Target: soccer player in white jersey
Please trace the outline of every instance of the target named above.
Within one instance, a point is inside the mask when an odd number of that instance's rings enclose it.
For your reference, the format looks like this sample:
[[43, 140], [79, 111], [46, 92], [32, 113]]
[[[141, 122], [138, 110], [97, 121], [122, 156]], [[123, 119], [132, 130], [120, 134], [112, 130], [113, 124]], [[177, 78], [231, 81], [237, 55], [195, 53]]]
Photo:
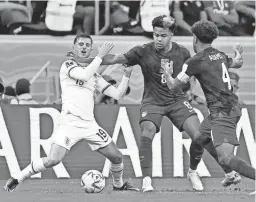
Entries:
[[117, 88], [111, 85], [102, 78], [97, 72], [104, 56], [109, 53], [113, 47], [113, 43], [105, 42], [99, 49], [98, 55], [95, 58], [90, 64], [81, 63], [82, 59], [89, 57], [92, 50], [93, 40], [88, 34], [82, 34], [75, 37], [73, 47], [74, 57], [64, 62], [61, 67], [60, 72], [60, 79], [62, 91], [62, 110], [60, 116], [59, 126], [55, 135], [53, 143], [51, 147], [50, 154], [46, 157], [32, 161], [29, 165], [16, 176], [11, 177], [4, 186], [5, 190], [9, 192], [14, 190], [19, 183], [33, 175], [59, 164], [63, 159], [65, 155], [71, 147], [79, 141], [83, 139], [87, 140], [92, 150], [100, 153], [110, 160], [111, 164], [111, 168], [110, 168], [113, 179], [113, 190], [125, 190], [140, 191], [128, 182], [123, 182], [123, 162], [122, 153], [119, 151], [106, 131], [97, 124], [94, 117], [94, 95], [96, 90], [98, 90], [105, 94], [118, 100], [124, 96], [127, 89], [132, 68], [125, 68], [121, 82]]

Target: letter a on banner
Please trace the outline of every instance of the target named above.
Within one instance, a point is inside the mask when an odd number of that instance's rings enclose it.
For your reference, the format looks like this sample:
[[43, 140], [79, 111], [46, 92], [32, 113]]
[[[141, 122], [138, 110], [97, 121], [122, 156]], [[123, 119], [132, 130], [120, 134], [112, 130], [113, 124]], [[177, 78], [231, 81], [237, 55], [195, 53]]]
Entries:
[[[138, 149], [134, 135], [128, 116], [127, 112], [125, 107], [120, 107], [115, 127], [112, 138], [114, 143], [116, 143], [119, 135], [120, 130], [122, 130], [125, 142], [127, 146], [127, 149], [120, 149], [123, 155], [129, 155], [134, 169], [135, 175], [137, 177], [141, 177], [142, 173], [140, 165], [139, 154]], [[110, 167], [110, 161], [106, 159], [103, 170], [103, 175], [108, 178]]]
[[[31, 133], [31, 159], [32, 161], [41, 157], [40, 152], [40, 147], [41, 145], [47, 155], [51, 152], [50, 151], [53, 136], [52, 134], [50, 138], [46, 139], [40, 139], [40, 114], [45, 114], [49, 115], [52, 119], [53, 123], [53, 134], [54, 134], [58, 124], [59, 114], [60, 114], [58, 110], [54, 108], [30, 108], [30, 113]], [[62, 162], [57, 165], [53, 167], [54, 170], [58, 178], [70, 178], [69, 174], [64, 166]], [[31, 176], [34, 178], [41, 178], [41, 173]]]
[[0, 140], [2, 147], [2, 149], [0, 149], [0, 156], [2, 156], [6, 158], [6, 160], [10, 173], [11, 176], [14, 176], [20, 173], [20, 169], [14, 149], [8, 132], [3, 116], [2, 110], [0, 107], [0, 127], [1, 131], [0, 136]]
[[[246, 108], [243, 108], [242, 111], [242, 115], [237, 125], [237, 127], [236, 131], [238, 140], [240, 139], [241, 133], [243, 131], [245, 141], [248, 152], [249, 157], [251, 162], [251, 164], [255, 169], [256, 167], [256, 155], [255, 157], [256, 151], [256, 144], [255, 137], [252, 130], [252, 126], [251, 125], [249, 116], [248, 111]], [[235, 156], [237, 151], [237, 146], [234, 151]]]

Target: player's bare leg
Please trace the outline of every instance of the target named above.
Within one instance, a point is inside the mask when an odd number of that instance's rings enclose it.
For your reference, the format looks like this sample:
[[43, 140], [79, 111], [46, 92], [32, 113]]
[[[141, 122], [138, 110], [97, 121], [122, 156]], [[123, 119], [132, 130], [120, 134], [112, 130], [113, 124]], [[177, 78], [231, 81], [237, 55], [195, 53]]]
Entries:
[[113, 141], [105, 147], [97, 150], [100, 153], [108, 159], [110, 160], [111, 164], [110, 170], [112, 175], [113, 181], [113, 189], [116, 190], [122, 190], [139, 191], [139, 189], [130, 184], [128, 181], [124, 182], [123, 181], [123, 169], [124, 165], [123, 162], [123, 158], [122, 154], [118, 149], [114, 143]]
[[[209, 137], [207, 141], [206, 141], [207, 143], [205, 147], [205, 148], [215, 159], [221, 167], [225, 173], [225, 177], [221, 182], [221, 183], [223, 187], [227, 187], [233, 184], [235, 185], [241, 182], [242, 179], [238, 172], [232, 170], [230, 167], [223, 165], [222, 166], [219, 162], [217, 153], [212, 141], [213, 140]], [[209, 152], [210, 150], [211, 152], [211, 153]]]
[[[233, 184], [237, 184], [241, 181], [241, 177], [238, 173], [234, 171], [228, 166], [219, 163], [219, 161], [217, 153], [210, 136], [209, 137], [205, 134], [198, 133], [199, 123], [200, 125], [198, 118], [195, 116], [190, 116], [185, 122], [183, 126], [183, 128], [191, 138], [193, 140], [190, 147], [190, 171], [196, 170], [197, 167], [201, 159], [200, 156], [201, 152], [200, 148], [203, 147], [199, 145], [203, 145], [203, 146], [216, 161], [221, 167], [225, 173], [225, 177], [223, 181], [222, 179], [221, 185], [225, 187], [229, 186]], [[197, 148], [196, 150], [192, 148]]]
[[140, 160], [142, 171], [143, 177], [142, 188], [143, 192], [149, 192], [154, 190], [152, 183], [151, 177], [152, 173], [151, 169], [152, 165], [152, 141], [156, 132], [156, 127], [153, 122], [149, 121], [144, 121], [139, 125], [141, 126], [142, 134], [140, 141], [140, 145], [139, 152]]
[[9, 178], [4, 187], [4, 189], [8, 192], [12, 192], [17, 186], [19, 184], [25, 180], [26, 179], [33, 175], [41, 172], [56, 165], [61, 162], [65, 155], [67, 151], [67, 149], [63, 147], [56, 144], [52, 144], [50, 154], [46, 157], [37, 159], [33, 161], [24, 169], [16, 176]]
[[218, 155], [218, 157], [220, 164], [227, 166], [228, 166], [233, 170], [242, 175], [248, 178], [255, 180], [255, 174], [256, 170], [250, 165], [247, 162], [240, 158], [236, 157], [233, 153], [235, 146], [229, 143], [223, 143], [215, 147]]

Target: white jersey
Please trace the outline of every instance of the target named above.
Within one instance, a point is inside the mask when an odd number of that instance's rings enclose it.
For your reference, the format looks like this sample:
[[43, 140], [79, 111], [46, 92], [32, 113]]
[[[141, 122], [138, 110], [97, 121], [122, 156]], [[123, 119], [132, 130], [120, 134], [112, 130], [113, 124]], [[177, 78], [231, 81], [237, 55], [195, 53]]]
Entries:
[[95, 91], [103, 92], [107, 88], [111, 85], [103, 79], [99, 74], [95, 74], [87, 81], [77, 79], [70, 77], [70, 71], [74, 68], [87, 68], [82, 66], [74, 60], [67, 60], [61, 65], [60, 74], [60, 81], [62, 92], [62, 103], [61, 122], [68, 122], [68, 124], [74, 125], [78, 127], [83, 127], [86, 121], [94, 121], [94, 99]]

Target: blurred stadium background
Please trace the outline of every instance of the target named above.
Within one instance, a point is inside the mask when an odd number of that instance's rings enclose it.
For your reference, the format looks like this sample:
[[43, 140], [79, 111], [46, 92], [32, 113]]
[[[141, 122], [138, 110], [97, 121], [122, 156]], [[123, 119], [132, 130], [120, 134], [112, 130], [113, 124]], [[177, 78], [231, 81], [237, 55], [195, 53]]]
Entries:
[[[72, 47], [72, 41], [75, 34], [85, 31], [93, 35], [95, 48], [106, 40], [115, 42], [114, 53], [124, 53], [134, 46], [149, 42], [152, 38], [151, 20], [156, 16], [163, 14], [175, 16], [178, 27], [173, 40], [187, 47], [193, 55], [192, 44], [189, 30], [191, 25], [198, 20], [207, 18], [214, 21], [219, 27], [221, 37], [215, 42], [215, 46], [225, 52], [232, 55], [232, 46], [237, 43], [241, 43], [244, 47], [244, 66], [239, 70], [235, 71], [240, 77], [238, 96], [246, 104], [255, 104], [255, 39], [254, 35], [255, 21], [255, 1], [226, 1], [222, 0], [204, 1], [174, 1], [170, 0], [162, 1], [153, 0], [123, 1], [79, 1], [71, 0], [21, 1], [11, 1], [5, 0], [0, 2], [0, 40], [1, 44], [0, 51], [0, 73], [4, 86], [15, 86], [17, 79], [26, 78], [32, 82], [32, 96], [39, 104], [50, 104], [59, 99], [60, 95], [58, 76], [60, 65], [65, 59], [65, 55]], [[143, 93], [143, 79], [140, 68], [134, 68], [133, 74], [130, 85], [131, 91], [120, 104], [139, 104]], [[118, 65], [102, 67], [104, 73], [119, 81], [121, 77], [122, 67]], [[223, 19], [227, 17], [232, 19], [232, 24], [218, 25], [224, 23], [214, 15], [222, 15]], [[198, 83], [193, 90], [194, 94], [204, 97]]]
[[[72, 44], [73, 36], [60, 37], [42, 36], [1, 36], [0, 41], [1, 45], [0, 50], [0, 67], [1, 65], [0, 73], [5, 85], [10, 85], [15, 86], [16, 81], [21, 78], [33, 79], [34, 81], [32, 85], [32, 93], [35, 100], [41, 103], [51, 104], [60, 96], [58, 74], [61, 63], [66, 59], [65, 55], [67, 51], [71, 50]], [[242, 68], [238, 70], [234, 70], [240, 75], [240, 88], [238, 92], [239, 97], [247, 104], [255, 104], [255, 40], [251, 37], [222, 37], [215, 41], [214, 45], [223, 51], [231, 55], [232, 55], [232, 46], [236, 43], [241, 43], [244, 47], [244, 64]], [[134, 46], [151, 41], [145, 37], [137, 36], [93, 36], [95, 48], [106, 40], [113, 41], [115, 46], [112, 52], [115, 53], [124, 53]], [[135, 67], [130, 81], [131, 93], [125, 97], [124, 103], [139, 104], [143, 93], [143, 78], [140, 67]], [[106, 67], [102, 67], [104, 74], [111, 75], [111, 77], [118, 81], [121, 79], [123, 68], [121, 65], [113, 65]], [[174, 37], [173, 40], [185, 46], [193, 53], [192, 46], [192, 37]], [[37, 74], [42, 68], [41, 74]]]

